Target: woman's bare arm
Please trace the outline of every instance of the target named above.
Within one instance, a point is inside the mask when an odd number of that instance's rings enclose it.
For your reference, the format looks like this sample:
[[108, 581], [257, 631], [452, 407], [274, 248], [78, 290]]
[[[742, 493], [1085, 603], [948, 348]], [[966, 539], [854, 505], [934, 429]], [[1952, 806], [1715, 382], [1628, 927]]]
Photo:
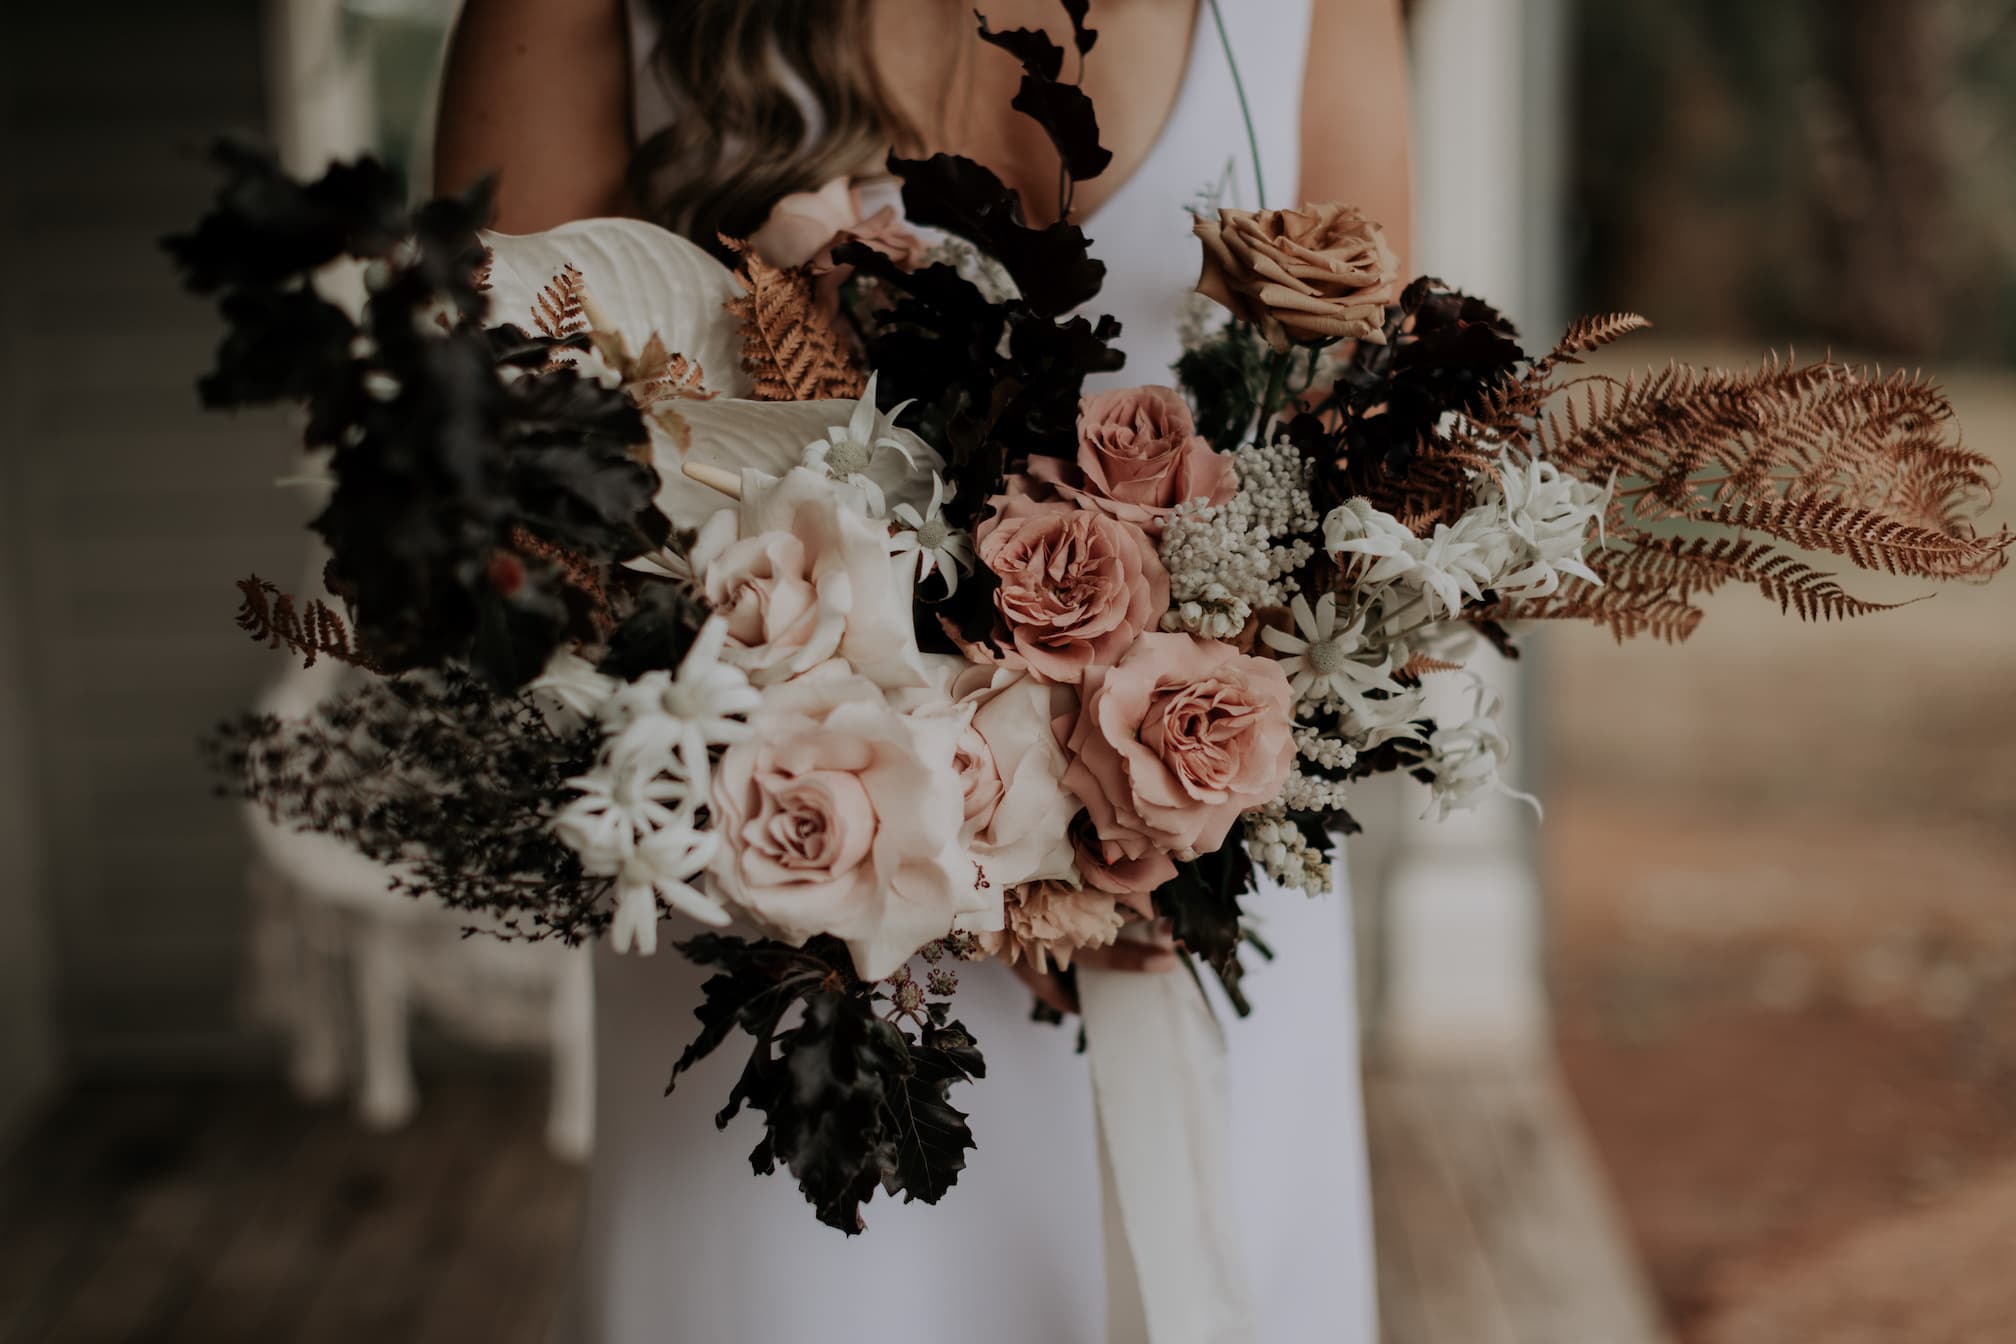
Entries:
[[463, 6], [451, 38], [443, 80], [434, 159], [435, 190], [458, 192], [486, 174], [499, 174], [496, 228], [513, 233], [538, 231], [578, 218], [630, 213], [624, 176], [631, 152], [629, 59], [622, 0], [473, 0]]
[[1381, 225], [1407, 276], [1413, 263], [1412, 146], [1407, 56], [1400, 0], [1315, 0], [1303, 98], [1300, 200], [1355, 204]]

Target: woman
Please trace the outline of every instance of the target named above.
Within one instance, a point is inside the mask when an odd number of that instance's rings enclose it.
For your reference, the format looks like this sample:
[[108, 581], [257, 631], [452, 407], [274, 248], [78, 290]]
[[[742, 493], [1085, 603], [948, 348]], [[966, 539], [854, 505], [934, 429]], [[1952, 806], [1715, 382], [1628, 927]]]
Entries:
[[[955, 1189], [938, 1207], [872, 1202], [867, 1235], [848, 1241], [816, 1223], [786, 1176], [755, 1180], [740, 1159], [751, 1132], [716, 1133], [710, 1117], [736, 1066], [724, 1050], [667, 1098], [659, 1088], [690, 1025], [700, 974], [680, 960], [603, 957], [598, 964], [598, 1117], [580, 1273], [558, 1337], [568, 1344], [766, 1344], [807, 1337], [846, 1343], [930, 1334], [985, 1344], [1086, 1344], [1146, 1340], [1124, 1235], [1106, 1213], [1088, 1073], [1070, 1033], [1028, 1023], [1029, 992], [993, 963], [966, 969], [957, 1009], [987, 1050], [991, 1079], [960, 1092], [980, 1148]], [[1035, 125], [1007, 111], [1020, 74], [1008, 56], [978, 42], [962, 0], [508, 0], [468, 5], [452, 43], [435, 155], [442, 190], [499, 171], [499, 228], [525, 233], [586, 216], [638, 213], [702, 239], [755, 232], [780, 197], [879, 172], [886, 150], [961, 152], [994, 168], [1040, 221], [1057, 213], [1056, 160]], [[1227, 205], [1350, 200], [1382, 220], [1403, 257], [1408, 243], [1408, 153], [1399, 0], [1240, 0], [1218, 12], [1208, 0], [1097, 0], [1089, 16], [1100, 37], [1083, 70], [1114, 164], [1080, 189], [1073, 209], [1108, 268], [1097, 308], [1122, 318], [1128, 367], [1107, 384], [1164, 381], [1198, 255], [1181, 209], [1218, 184]], [[1248, 977], [1255, 1017], [1230, 1025], [1230, 1168], [1255, 1317], [1239, 1338], [1269, 1344], [1376, 1339], [1346, 902], [1263, 890], [1251, 904], [1277, 959]], [[1057, 0], [989, 0], [993, 27], [1062, 27]], [[1136, 952], [1116, 969], [1166, 973], [1166, 959]], [[1268, 197], [1259, 200], [1241, 85]]]

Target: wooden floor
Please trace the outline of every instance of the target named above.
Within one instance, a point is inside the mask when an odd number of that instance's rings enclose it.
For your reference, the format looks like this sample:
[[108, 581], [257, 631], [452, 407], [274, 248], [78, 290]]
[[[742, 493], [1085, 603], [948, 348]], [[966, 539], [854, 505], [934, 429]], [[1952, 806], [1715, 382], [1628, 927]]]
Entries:
[[[275, 1084], [140, 1085], [79, 1090], [57, 1106], [0, 1169], [0, 1344], [538, 1344], [564, 1278], [579, 1198], [579, 1172], [545, 1153], [538, 1082], [502, 1077], [431, 1086], [413, 1126], [393, 1136], [364, 1133], [343, 1112], [305, 1108]], [[1375, 1073], [1367, 1090], [1386, 1344], [1653, 1344], [1659, 1336], [1558, 1094], [1545, 1079], [1415, 1078]]]

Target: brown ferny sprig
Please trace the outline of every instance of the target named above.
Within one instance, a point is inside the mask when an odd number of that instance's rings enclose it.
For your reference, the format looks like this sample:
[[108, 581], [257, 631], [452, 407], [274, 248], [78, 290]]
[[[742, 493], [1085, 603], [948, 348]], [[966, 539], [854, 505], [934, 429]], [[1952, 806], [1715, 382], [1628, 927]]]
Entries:
[[846, 342], [836, 318], [824, 312], [815, 300], [811, 278], [802, 267], [788, 270], [770, 265], [745, 243], [723, 238], [723, 242], [742, 259], [736, 277], [747, 293], [726, 305], [743, 323], [743, 364], [754, 381], [753, 399], [784, 401], [858, 397], [867, 386], [864, 374], [848, 355]]
[[2006, 529], [1983, 535], [1970, 521], [1989, 500], [1996, 479], [1992, 462], [1959, 442], [1951, 406], [1936, 386], [1916, 373], [1868, 373], [1826, 360], [1803, 364], [1776, 359], [1750, 370], [1705, 369], [1679, 364], [1620, 378], [1595, 373], [1564, 379], [1557, 372], [1603, 344], [1646, 325], [1629, 313], [1581, 321], [1523, 377], [1503, 382], [1472, 411], [1472, 429], [1451, 436], [1460, 447], [1492, 440], [1530, 452], [1587, 481], [1616, 483], [1602, 546], [1587, 558], [1602, 583], [1572, 580], [1550, 597], [1500, 604], [1484, 614], [1497, 619], [1581, 619], [1607, 625], [1620, 639], [1642, 633], [1678, 641], [1692, 632], [1704, 614], [1695, 601], [1730, 583], [1746, 584], [1806, 620], [1845, 619], [1894, 606], [1857, 598], [1799, 554], [1833, 554], [1862, 569], [1933, 581], [1984, 580], [2006, 567], [2013, 538]]
[[243, 598], [235, 622], [255, 640], [275, 649], [285, 647], [303, 656], [303, 667], [312, 667], [321, 655], [364, 669], [375, 669], [376, 663], [351, 643], [345, 620], [319, 598], [302, 606], [275, 585], [253, 574], [237, 583]]

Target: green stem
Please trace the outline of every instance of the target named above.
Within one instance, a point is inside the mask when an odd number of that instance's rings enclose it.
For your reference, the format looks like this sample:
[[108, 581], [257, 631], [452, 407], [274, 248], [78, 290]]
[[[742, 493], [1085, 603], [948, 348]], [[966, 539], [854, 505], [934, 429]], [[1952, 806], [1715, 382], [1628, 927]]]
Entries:
[[1259, 144], [1254, 122], [1220, 7], [1217, 0], [1206, 0], [1230, 71], [1252, 155], [1256, 192], [1255, 209], [1267, 209], [1267, 202]]
[[1267, 387], [1260, 405], [1259, 424], [1263, 434], [1281, 401], [1287, 374], [1293, 359], [1293, 349], [1289, 351], [1271, 355]]

